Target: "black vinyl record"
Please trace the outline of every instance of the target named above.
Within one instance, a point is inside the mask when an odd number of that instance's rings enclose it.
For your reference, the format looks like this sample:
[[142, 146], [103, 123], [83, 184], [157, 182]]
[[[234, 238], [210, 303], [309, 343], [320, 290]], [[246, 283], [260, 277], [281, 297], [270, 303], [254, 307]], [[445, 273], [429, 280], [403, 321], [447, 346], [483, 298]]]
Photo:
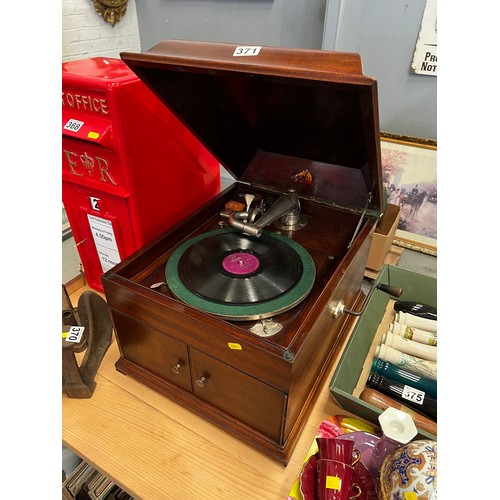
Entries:
[[276, 298], [287, 292], [297, 284], [303, 274], [303, 264], [300, 255], [285, 241], [281, 241], [264, 233], [259, 239], [239, 232], [227, 232], [209, 235], [187, 248], [180, 257], [177, 269], [179, 278], [183, 285], [195, 295], [216, 303], [233, 305], [254, 304]]

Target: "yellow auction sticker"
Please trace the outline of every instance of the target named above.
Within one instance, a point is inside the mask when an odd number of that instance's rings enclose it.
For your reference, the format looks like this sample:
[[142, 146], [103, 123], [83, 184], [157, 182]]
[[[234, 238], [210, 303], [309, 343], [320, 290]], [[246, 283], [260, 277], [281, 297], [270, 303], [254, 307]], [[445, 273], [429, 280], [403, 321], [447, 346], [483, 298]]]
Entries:
[[342, 482], [340, 478], [336, 476], [328, 476], [327, 474], [326, 478], [326, 482], [325, 486], [327, 489], [340, 490], [341, 486], [341, 482]]
[[238, 343], [233, 343], [229, 342], [228, 345], [230, 349], [235, 350], [242, 350], [242, 346]]
[[96, 132], [89, 132], [87, 136], [87, 137], [91, 139], [95, 139], [99, 138], [100, 134]]

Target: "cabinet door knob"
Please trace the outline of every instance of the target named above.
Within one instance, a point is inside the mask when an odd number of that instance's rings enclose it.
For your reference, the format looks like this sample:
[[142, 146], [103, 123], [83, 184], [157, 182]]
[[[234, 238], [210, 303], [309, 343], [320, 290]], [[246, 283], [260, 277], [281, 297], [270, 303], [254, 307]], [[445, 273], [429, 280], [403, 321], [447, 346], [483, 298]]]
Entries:
[[171, 369], [173, 373], [178, 374], [180, 373], [180, 369], [181, 369], [183, 365], [179, 362], [174, 366], [171, 366]]
[[203, 388], [204, 386], [205, 388], [205, 383], [207, 380], [205, 376], [201, 376], [200, 378], [195, 381], [198, 386]]

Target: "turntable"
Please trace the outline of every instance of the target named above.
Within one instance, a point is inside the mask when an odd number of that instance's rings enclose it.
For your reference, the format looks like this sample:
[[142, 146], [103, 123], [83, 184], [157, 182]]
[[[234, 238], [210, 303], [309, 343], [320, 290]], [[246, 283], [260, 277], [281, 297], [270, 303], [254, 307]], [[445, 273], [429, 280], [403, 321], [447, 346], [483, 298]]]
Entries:
[[[358, 54], [265, 47], [239, 47], [227, 44], [166, 40], [143, 54], [125, 53], [120, 56], [203, 143], [236, 180], [233, 184], [191, 215], [103, 275], [104, 292], [111, 311], [121, 355], [116, 368], [180, 404], [262, 452], [287, 464], [317, 391], [351, 325], [353, 316], [344, 312], [358, 310], [364, 300], [361, 285], [372, 236], [382, 205], [382, 194], [376, 80], [363, 76]], [[158, 200], [158, 211], [170, 201]]]

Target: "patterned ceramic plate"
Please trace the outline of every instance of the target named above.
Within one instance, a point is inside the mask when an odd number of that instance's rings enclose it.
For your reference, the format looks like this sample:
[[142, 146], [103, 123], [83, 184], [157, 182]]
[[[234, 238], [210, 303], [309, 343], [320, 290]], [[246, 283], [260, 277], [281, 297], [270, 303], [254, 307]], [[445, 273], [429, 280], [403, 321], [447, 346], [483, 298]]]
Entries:
[[419, 500], [433, 500], [437, 498], [437, 442], [430, 440], [417, 440], [390, 452], [385, 459], [381, 469], [380, 482], [383, 500], [396, 500], [407, 497], [412, 494]]

